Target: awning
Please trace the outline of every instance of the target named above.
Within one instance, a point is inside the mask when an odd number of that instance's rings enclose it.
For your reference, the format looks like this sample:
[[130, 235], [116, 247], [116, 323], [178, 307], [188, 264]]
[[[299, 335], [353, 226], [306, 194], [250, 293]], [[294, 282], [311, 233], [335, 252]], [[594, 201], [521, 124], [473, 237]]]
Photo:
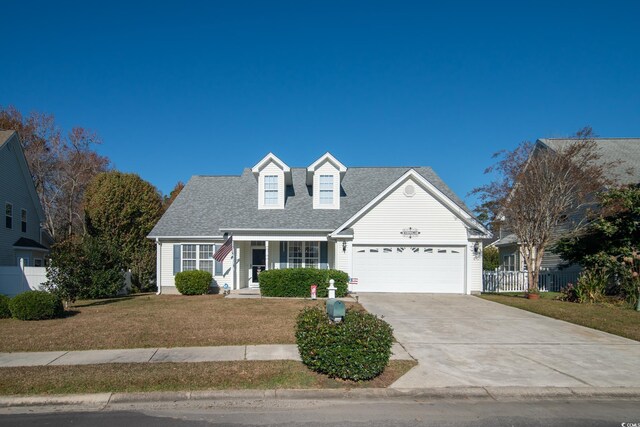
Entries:
[[20, 237], [12, 246], [17, 249], [37, 250], [42, 251], [49, 251], [49, 249], [43, 245], [31, 239]]

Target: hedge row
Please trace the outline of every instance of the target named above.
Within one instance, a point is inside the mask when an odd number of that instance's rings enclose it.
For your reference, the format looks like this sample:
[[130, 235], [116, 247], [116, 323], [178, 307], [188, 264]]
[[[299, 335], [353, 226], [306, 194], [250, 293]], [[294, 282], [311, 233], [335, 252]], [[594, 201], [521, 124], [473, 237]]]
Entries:
[[351, 310], [347, 310], [343, 321], [339, 323], [332, 323], [323, 309], [318, 307], [304, 308], [297, 318], [296, 338], [301, 358], [304, 364], [314, 371], [336, 378], [357, 381], [372, 379], [382, 373], [390, 359], [393, 340], [392, 328], [388, 323], [369, 313]]
[[288, 268], [286, 269], [276, 269], [263, 271], [258, 275], [261, 294], [268, 297], [310, 297], [310, 286], [314, 284], [317, 285], [317, 296], [325, 299], [328, 295], [327, 287], [331, 278], [335, 281], [336, 293], [337, 298], [346, 296], [348, 287], [348, 275], [344, 271], [329, 269], [303, 268]]

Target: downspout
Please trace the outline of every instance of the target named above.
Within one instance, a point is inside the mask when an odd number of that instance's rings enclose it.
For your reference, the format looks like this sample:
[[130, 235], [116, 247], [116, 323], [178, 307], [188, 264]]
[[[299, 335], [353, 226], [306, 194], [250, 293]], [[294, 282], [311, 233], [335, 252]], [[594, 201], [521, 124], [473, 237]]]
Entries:
[[162, 258], [161, 253], [161, 245], [159, 241], [159, 238], [156, 238], [157, 259], [156, 274], [157, 291], [156, 295], [160, 295], [162, 293], [161, 276], [161, 262]]

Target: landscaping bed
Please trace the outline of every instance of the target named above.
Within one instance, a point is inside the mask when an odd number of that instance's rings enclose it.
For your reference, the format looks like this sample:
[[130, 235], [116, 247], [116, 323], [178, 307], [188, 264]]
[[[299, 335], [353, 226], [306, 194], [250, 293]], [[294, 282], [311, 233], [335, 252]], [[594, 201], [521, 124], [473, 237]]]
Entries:
[[415, 366], [416, 362], [395, 360], [390, 362], [382, 374], [370, 381], [356, 382], [331, 379], [323, 375], [314, 373], [299, 362], [291, 361], [251, 361], [227, 362], [118, 364], [67, 366], [49, 366], [6, 368], [0, 368], [0, 395], [29, 395], [113, 392], [187, 391], [204, 390], [239, 389], [302, 389], [335, 388], [376, 388], [387, 387]]
[[532, 312], [557, 319], [599, 330], [634, 340], [640, 341], [640, 312], [633, 310], [619, 301], [614, 300], [604, 303], [582, 304], [557, 300], [558, 293], [541, 293], [539, 300], [528, 300], [521, 294], [482, 294], [481, 298]]
[[[296, 317], [302, 308], [313, 305], [323, 305], [323, 301], [315, 301], [295, 299], [226, 299], [219, 295], [188, 296], [144, 294], [126, 297], [102, 300], [76, 301], [64, 318], [38, 321], [22, 321], [14, 319], [0, 319], [0, 352], [35, 351], [69, 351], [74, 350], [169, 347], [269, 344], [295, 344], [295, 327]], [[358, 304], [348, 304], [362, 310]]]

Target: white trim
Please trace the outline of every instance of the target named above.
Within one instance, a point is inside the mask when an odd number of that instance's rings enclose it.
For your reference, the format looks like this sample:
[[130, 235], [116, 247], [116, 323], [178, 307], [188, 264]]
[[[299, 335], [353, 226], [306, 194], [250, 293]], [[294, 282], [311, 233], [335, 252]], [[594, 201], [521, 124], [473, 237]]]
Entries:
[[155, 239], [157, 252], [156, 257], [156, 278], [157, 290], [156, 294], [159, 295], [162, 293], [162, 273], [161, 275], [162, 269], [162, 244], [158, 238]]
[[[481, 224], [474, 219], [459, 206], [427, 180], [413, 169], [410, 169], [360, 210], [339, 227], [331, 233], [331, 238], [335, 237], [338, 233], [352, 225], [372, 208], [393, 191], [406, 180], [411, 178], [420, 184], [440, 202], [457, 216], [470, 227], [476, 228], [489, 237], [491, 233]], [[482, 236], [477, 237], [482, 239]]]
[[271, 161], [275, 163], [286, 173], [290, 173], [290, 167], [276, 156], [276, 155], [271, 152], [270, 151], [267, 155], [254, 166], [252, 168], [252, 172], [257, 175], [263, 167]]
[[15, 249], [32, 251], [37, 252], [49, 253], [49, 249], [45, 249], [34, 247], [13, 246], [12, 246]]
[[218, 241], [216, 240], [224, 241], [226, 237], [222, 236], [147, 236], [148, 239], [152, 239], [154, 240], [161, 239], [170, 240], [168, 239], [175, 240], [181, 240], [179, 241], [188, 240], [207, 240]]
[[313, 232], [324, 233], [333, 231], [333, 229], [293, 229], [273, 228], [269, 229], [265, 228], [221, 228], [221, 230], [230, 231], [249, 231], [256, 232], [254, 231], [263, 232]]
[[330, 163], [336, 168], [339, 173], [340, 180], [341, 182], [347, 170], [347, 167], [335, 158], [330, 152], [327, 152], [319, 158], [309, 166], [307, 167], [306, 180], [306, 185], [313, 185], [313, 179], [316, 169], [326, 161]]
[[328, 241], [328, 235], [272, 235], [267, 236], [263, 235], [250, 235], [242, 236], [234, 235], [234, 241], [259, 241], [268, 239], [270, 241]]

